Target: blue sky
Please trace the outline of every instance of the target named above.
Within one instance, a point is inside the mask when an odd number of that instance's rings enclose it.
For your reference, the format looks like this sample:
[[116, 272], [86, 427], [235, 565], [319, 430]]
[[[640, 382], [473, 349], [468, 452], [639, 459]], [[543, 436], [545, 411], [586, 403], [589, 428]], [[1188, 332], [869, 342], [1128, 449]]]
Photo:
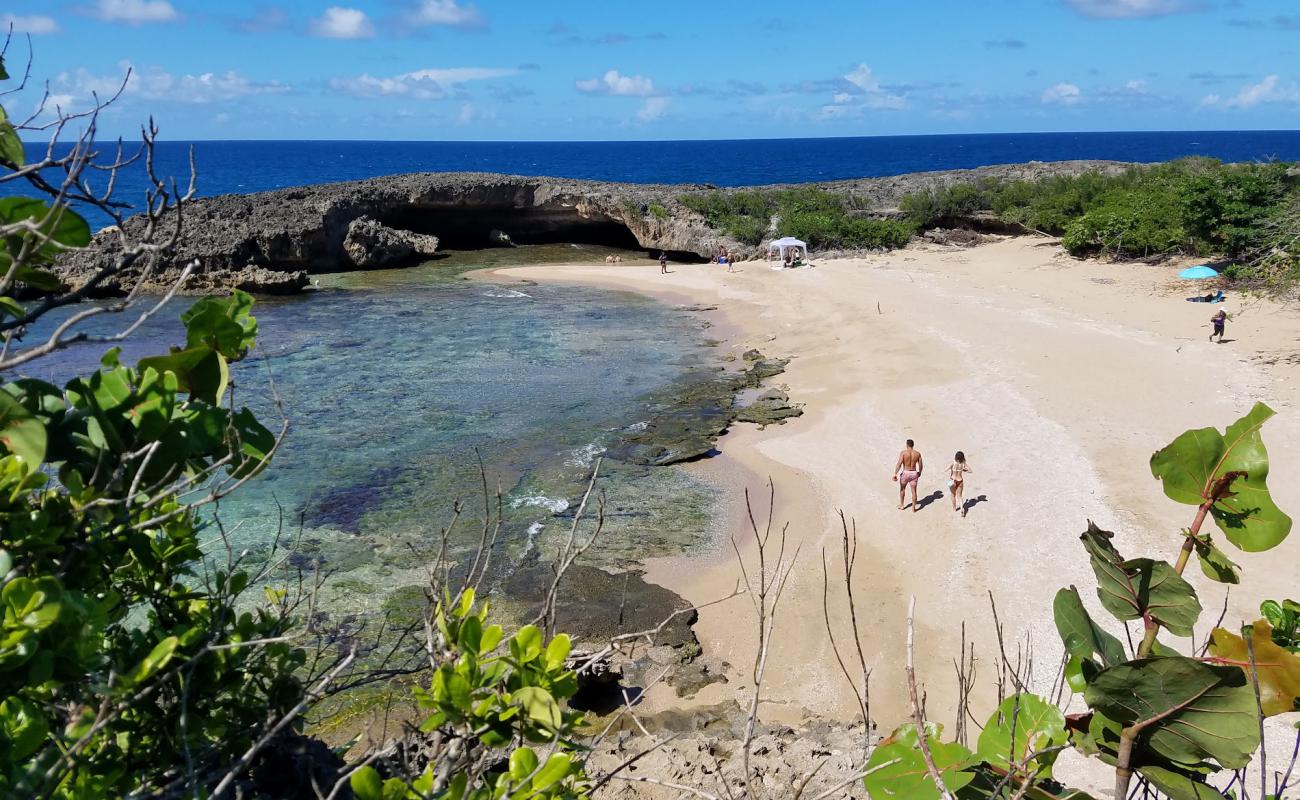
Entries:
[[[1290, 0], [931, 0], [886, 3], [866, 0], [661, 0], [657, 2], [552, 0], [339, 0], [335, 3], [262, 0], [5, 0], [0, 22], [31, 36], [36, 90], [5, 101], [14, 117], [33, 110], [47, 85], [51, 104], [83, 110], [93, 92], [108, 93], [131, 71], [125, 92], [100, 126], [108, 134], [130, 134], [147, 114], [154, 114], [167, 138], [550, 140], [730, 138], [986, 132], [1217, 129], [1295, 129], [1300, 118], [1300, 2]], [[21, 39], [9, 54], [11, 73], [27, 56]]]

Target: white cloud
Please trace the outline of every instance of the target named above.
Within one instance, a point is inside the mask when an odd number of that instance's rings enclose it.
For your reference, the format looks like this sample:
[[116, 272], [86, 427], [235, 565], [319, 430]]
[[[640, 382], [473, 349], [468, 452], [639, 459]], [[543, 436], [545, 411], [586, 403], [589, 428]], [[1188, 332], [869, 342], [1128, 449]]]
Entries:
[[1290, 104], [1300, 106], [1300, 87], [1295, 84], [1281, 85], [1279, 76], [1275, 74], [1266, 77], [1258, 83], [1244, 87], [1234, 96], [1226, 99], [1217, 94], [1208, 95], [1201, 102], [1202, 108], [1241, 109], [1249, 109], [1264, 104]]
[[640, 97], [650, 97], [656, 94], [652, 80], [643, 76], [623, 76], [616, 70], [610, 69], [599, 79], [580, 80], [575, 82], [576, 89], [583, 93], [619, 96]]
[[291, 91], [292, 87], [278, 81], [256, 82], [236, 72], [191, 74], [175, 75], [157, 68], [133, 69], [129, 60], [118, 63], [122, 71], [119, 75], [97, 75], [84, 69], [61, 73], [51, 83], [51, 95], [68, 100], [66, 104], [61, 103], [66, 111], [72, 107], [88, 107], [96, 94], [102, 102], [122, 88], [123, 78], [130, 69], [130, 76], [122, 93], [123, 98], [135, 97], [148, 100], [202, 105], [257, 95], [283, 94]]
[[12, 30], [16, 33], [39, 35], [56, 33], [60, 31], [60, 27], [55, 19], [51, 17], [38, 15], [22, 16], [10, 14], [0, 14], [0, 34]]
[[646, 123], [654, 121], [662, 117], [666, 110], [669, 103], [669, 98], [665, 97], [648, 97], [635, 116], [641, 122]]
[[1066, 5], [1083, 15], [1091, 17], [1115, 19], [1126, 18], [1157, 17], [1199, 10], [1204, 7], [1203, 3], [1190, 0], [1066, 0]]
[[870, 67], [860, 62], [855, 68], [834, 82], [825, 82], [838, 85], [839, 90], [833, 93], [831, 103], [823, 107], [821, 113], [823, 117], [842, 117], [859, 115], [869, 109], [899, 110], [907, 105], [904, 97], [881, 86]]
[[171, 22], [179, 19], [179, 14], [168, 0], [98, 0], [91, 13], [100, 19], [111, 22], [123, 22], [132, 24]]
[[362, 10], [333, 6], [327, 8], [322, 16], [311, 21], [309, 29], [312, 34], [319, 37], [341, 39], [362, 39], [371, 37], [375, 34], [374, 26]]
[[1043, 92], [1040, 99], [1043, 104], [1075, 105], [1081, 101], [1081, 92], [1078, 86], [1074, 84], [1062, 82], [1050, 87]]
[[1144, 81], [1135, 79], [1129, 81], [1125, 84], [1125, 88], [1131, 92], [1142, 93], [1146, 93], [1146, 85]]
[[462, 6], [457, 0], [421, 0], [411, 18], [418, 24], [466, 28], [482, 27], [487, 23], [475, 5]]
[[467, 82], [492, 79], [517, 74], [518, 70], [506, 68], [445, 68], [420, 70], [389, 77], [377, 77], [366, 74], [350, 78], [331, 78], [328, 83], [330, 89], [360, 97], [382, 97], [401, 96], [415, 99], [434, 100], [446, 97], [448, 89]]

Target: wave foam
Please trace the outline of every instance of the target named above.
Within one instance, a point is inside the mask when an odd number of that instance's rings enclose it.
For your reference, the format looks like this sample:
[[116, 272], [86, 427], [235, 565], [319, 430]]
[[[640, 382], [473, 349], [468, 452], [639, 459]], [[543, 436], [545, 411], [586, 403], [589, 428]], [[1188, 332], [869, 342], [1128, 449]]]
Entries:
[[563, 512], [569, 508], [569, 503], [566, 499], [552, 498], [540, 495], [522, 497], [514, 499], [511, 503], [511, 508], [518, 508], [526, 506], [544, 508], [550, 511], [554, 514], [558, 514]]

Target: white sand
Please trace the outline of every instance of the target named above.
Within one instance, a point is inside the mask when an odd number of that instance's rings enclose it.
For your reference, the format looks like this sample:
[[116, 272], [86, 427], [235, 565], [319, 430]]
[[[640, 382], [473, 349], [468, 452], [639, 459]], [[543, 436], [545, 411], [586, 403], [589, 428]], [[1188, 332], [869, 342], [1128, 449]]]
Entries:
[[[906, 715], [903, 667], [905, 615], [909, 595], [918, 598], [917, 660], [933, 716], [945, 721], [955, 702], [953, 669], [963, 620], [979, 660], [978, 716], [982, 719], [992, 696], [997, 646], [986, 592], [996, 596], [1012, 660], [1022, 636], [1032, 642], [1038, 691], [1050, 686], [1062, 647], [1050, 617], [1056, 590], [1075, 583], [1099, 620], [1120, 632], [1096, 601], [1094, 579], [1078, 537], [1089, 519], [1114, 532], [1121, 554], [1173, 559], [1195, 510], [1167, 500], [1147, 468], [1150, 454], [1189, 427], [1225, 426], [1262, 399], [1280, 414], [1264, 428], [1272, 462], [1270, 485], [1281, 507], [1300, 514], [1300, 420], [1295, 403], [1300, 382], [1300, 316], [1293, 307], [1230, 296], [1229, 344], [1209, 344], [1208, 319], [1217, 307], [1183, 301], [1205, 287], [1176, 280], [1177, 266], [1112, 265], [1072, 260], [1051, 242], [1025, 237], [963, 250], [923, 247], [867, 258], [821, 262], [812, 269], [773, 271], [761, 263], [744, 263], [736, 275], [714, 266], [676, 266], [664, 277], [655, 265], [579, 265], [508, 269], [497, 275], [604, 285], [721, 306], [713, 317], [736, 354], [751, 347], [795, 359], [775, 383], [788, 385], [792, 400], [807, 404], [803, 418], [761, 431], [743, 424], [720, 441], [721, 456], [695, 467], [712, 479], [760, 494], [769, 475], [777, 482], [778, 514], [801, 551], [778, 622], [764, 718], [854, 715], [853, 697], [832, 656], [822, 618], [822, 549], [839, 565], [839, 508], [857, 522], [859, 619], [873, 672], [873, 715], [886, 730]], [[706, 687], [697, 701], [714, 703], [747, 685], [755, 638], [751, 605], [735, 600], [704, 611], [696, 629], [706, 652], [729, 661], [731, 684]], [[969, 457], [968, 498], [982, 498], [964, 520], [953, 513], [946, 494], [917, 513], [899, 511], [889, 470], [908, 436], [927, 459], [920, 496], [944, 490], [946, 466], [958, 448]], [[1244, 587], [1232, 594], [1226, 623], [1255, 619], [1260, 600], [1295, 594], [1300, 532], [1269, 554], [1229, 553], [1244, 569]], [[740, 575], [729, 547], [715, 555], [650, 564], [650, 577], [698, 604], [727, 594]], [[1193, 566], [1187, 570], [1205, 605], [1198, 641], [1218, 616], [1225, 592]], [[834, 597], [836, 623], [843, 631], [842, 594]]]

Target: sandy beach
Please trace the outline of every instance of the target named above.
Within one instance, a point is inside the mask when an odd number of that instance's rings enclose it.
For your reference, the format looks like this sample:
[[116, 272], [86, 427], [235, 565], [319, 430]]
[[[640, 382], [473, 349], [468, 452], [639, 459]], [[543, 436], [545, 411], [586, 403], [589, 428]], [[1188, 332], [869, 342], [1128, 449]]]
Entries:
[[[833, 657], [823, 619], [823, 550], [834, 574], [841, 569], [839, 510], [856, 523], [858, 555], [854, 589], [871, 678], [872, 715], [886, 731], [905, 717], [904, 644], [908, 599], [917, 600], [916, 662], [932, 716], [950, 724], [963, 622], [977, 658], [976, 715], [982, 719], [994, 693], [997, 645], [988, 592], [996, 599], [1011, 661], [1032, 654], [1036, 690], [1046, 693], [1055, 678], [1061, 646], [1050, 615], [1056, 590], [1076, 583], [1096, 618], [1122, 634], [1096, 602], [1094, 578], [1078, 538], [1089, 519], [1114, 532], [1121, 554], [1172, 559], [1195, 510], [1167, 500], [1147, 467], [1150, 454], [1189, 427], [1225, 426], [1262, 399], [1279, 413], [1264, 429], [1272, 460], [1270, 485], [1281, 508], [1300, 511], [1300, 417], [1295, 413], [1300, 374], [1300, 314], [1279, 304], [1230, 294], [1227, 343], [1208, 343], [1210, 307], [1182, 299], [1205, 289], [1177, 279], [1178, 265], [1109, 264], [1071, 259], [1051, 240], [1018, 237], [963, 250], [927, 245], [865, 258], [819, 261], [814, 268], [772, 271], [765, 263], [743, 263], [733, 275], [713, 265], [674, 265], [672, 275], [660, 275], [657, 265], [582, 265], [508, 269], [497, 277], [596, 284], [719, 308], [706, 313], [736, 355], [752, 347], [793, 360], [776, 382], [806, 408], [800, 419], [762, 430], [742, 424], [718, 442], [721, 455], [690, 467], [731, 490], [734, 537], [746, 540], [736, 504], [744, 487], [764, 500], [769, 475], [777, 487], [777, 523], [789, 522], [789, 549], [800, 548], [778, 619], [765, 692], [764, 719], [796, 721], [806, 715], [850, 718], [856, 713], [854, 698]], [[719, 702], [748, 686], [756, 636], [751, 604], [739, 598], [703, 610], [696, 630], [707, 655], [727, 661], [730, 684], [706, 686], [695, 702]], [[1244, 585], [1229, 601], [1225, 624], [1255, 619], [1260, 600], [1294, 594], [1300, 535], [1267, 554], [1229, 553], [1244, 568]], [[729, 593], [741, 574], [729, 545], [712, 554], [649, 564], [649, 577], [701, 605]], [[909, 436], [926, 458], [919, 496], [931, 499], [920, 512], [900, 511], [890, 469]], [[969, 457], [969, 517], [955, 515], [945, 490], [946, 468], [959, 448]], [[1198, 643], [1223, 608], [1225, 592], [1193, 566], [1188, 571], [1205, 607]], [[843, 593], [832, 583], [832, 624], [847, 636]]]

